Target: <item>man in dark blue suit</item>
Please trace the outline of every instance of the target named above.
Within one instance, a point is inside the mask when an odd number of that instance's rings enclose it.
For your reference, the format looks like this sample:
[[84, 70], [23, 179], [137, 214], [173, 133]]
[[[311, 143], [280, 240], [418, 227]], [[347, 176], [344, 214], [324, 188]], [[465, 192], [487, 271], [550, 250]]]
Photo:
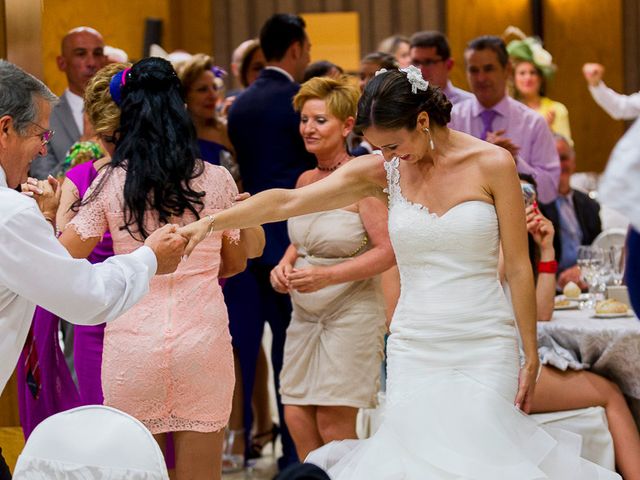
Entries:
[[[263, 26], [260, 33], [260, 41], [267, 65], [255, 82], [236, 99], [231, 108], [228, 119], [228, 132], [235, 149], [244, 188], [253, 195], [269, 188], [294, 188], [301, 173], [315, 166], [315, 158], [306, 151], [299, 130], [299, 116], [293, 109], [292, 100], [300, 87], [297, 82], [301, 80], [310, 59], [310, 44], [305, 31], [305, 23], [299, 16], [287, 14], [274, 14]], [[225, 297], [229, 310], [231, 330], [236, 351], [239, 355], [244, 391], [244, 423], [247, 434], [252, 422], [251, 404], [257, 357], [265, 321], [269, 322], [273, 335], [271, 359], [273, 365], [284, 456], [277, 461], [281, 469], [298, 460], [293, 442], [287, 430], [279, 392], [279, 374], [282, 367], [285, 333], [290, 320], [291, 308], [289, 297], [274, 291], [269, 280], [270, 271], [278, 264], [289, 244], [286, 222], [265, 225], [266, 245], [263, 256], [250, 264], [246, 272], [229, 280], [225, 288]]]

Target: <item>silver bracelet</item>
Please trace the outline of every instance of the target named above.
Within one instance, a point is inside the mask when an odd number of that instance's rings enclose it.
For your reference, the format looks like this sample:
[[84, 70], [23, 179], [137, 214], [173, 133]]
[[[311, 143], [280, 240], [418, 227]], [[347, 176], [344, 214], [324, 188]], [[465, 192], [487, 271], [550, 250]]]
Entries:
[[206, 236], [210, 236], [213, 232], [215, 218], [214, 215], [210, 214], [206, 217], [209, 222], [208, 228]]

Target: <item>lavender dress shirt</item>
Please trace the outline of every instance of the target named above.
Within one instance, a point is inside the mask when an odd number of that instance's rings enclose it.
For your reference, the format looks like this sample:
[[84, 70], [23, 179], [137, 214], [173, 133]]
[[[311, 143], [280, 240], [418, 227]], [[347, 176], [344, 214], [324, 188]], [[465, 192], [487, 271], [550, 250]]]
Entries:
[[[531, 175], [536, 179], [539, 201], [546, 203], [553, 202], [557, 196], [560, 168], [560, 164], [552, 133], [543, 117], [523, 104], [507, 96], [491, 108], [498, 113], [492, 123], [492, 131], [505, 130], [505, 135], [513, 141], [520, 149], [516, 159], [518, 171]], [[455, 104], [452, 113], [452, 119], [448, 126], [452, 129], [460, 131], [480, 138], [483, 128], [483, 123], [480, 115], [485, 109], [475, 98]]]
[[443, 91], [449, 101], [454, 105], [463, 101], [468, 100], [474, 98], [474, 95], [470, 92], [464, 90], [453, 86], [452, 82], [448, 81], [446, 86]]

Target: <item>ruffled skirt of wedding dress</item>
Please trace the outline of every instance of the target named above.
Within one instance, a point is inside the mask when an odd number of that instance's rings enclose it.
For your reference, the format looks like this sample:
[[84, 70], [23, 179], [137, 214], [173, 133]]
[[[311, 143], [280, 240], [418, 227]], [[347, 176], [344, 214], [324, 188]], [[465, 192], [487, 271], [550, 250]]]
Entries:
[[517, 369], [505, 367], [513, 362], [503, 356], [494, 357], [483, 365], [469, 365], [458, 368], [426, 368], [412, 342], [393, 342], [391, 335], [389, 346], [387, 402], [382, 423], [377, 432], [370, 439], [333, 442], [311, 453], [306, 460], [325, 469], [333, 480], [523, 480], [544, 479], [563, 480], [620, 479], [619, 475], [580, 458], [581, 437], [566, 431], [541, 427], [513, 405], [517, 382]]

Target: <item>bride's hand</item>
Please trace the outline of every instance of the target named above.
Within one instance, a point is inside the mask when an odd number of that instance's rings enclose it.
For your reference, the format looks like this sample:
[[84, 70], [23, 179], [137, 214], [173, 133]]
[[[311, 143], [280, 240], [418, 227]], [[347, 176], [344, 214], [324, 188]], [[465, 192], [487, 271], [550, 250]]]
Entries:
[[189, 256], [197, 245], [207, 236], [210, 224], [210, 221], [206, 216], [197, 221], [193, 222], [178, 229], [177, 233], [183, 236], [188, 242], [184, 254], [185, 258]]
[[515, 401], [515, 406], [524, 412], [529, 414], [531, 407], [531, 403], [533, 398], [535, 386], [537, 379], [540, 366], [537, 358], [535, 361], [526, 363], [520, 368], [518, 383], [518, 390]]

